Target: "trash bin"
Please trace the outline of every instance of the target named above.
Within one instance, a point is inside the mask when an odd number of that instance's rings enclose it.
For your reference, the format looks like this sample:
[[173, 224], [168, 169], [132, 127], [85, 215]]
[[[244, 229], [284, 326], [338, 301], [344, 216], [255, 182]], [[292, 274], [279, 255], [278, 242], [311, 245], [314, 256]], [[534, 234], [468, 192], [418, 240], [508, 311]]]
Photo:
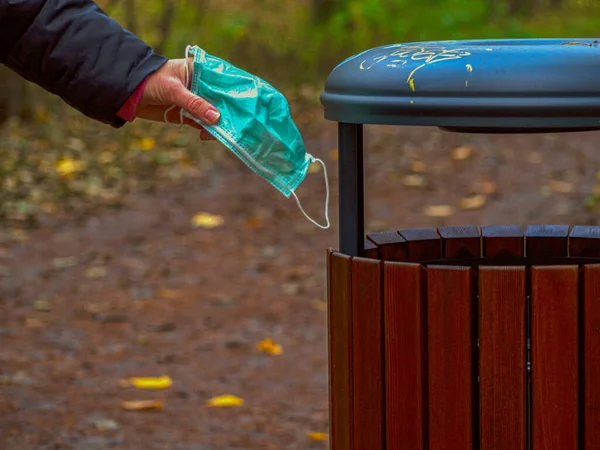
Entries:
[[328, 249], [328, 262], [331, 446], [332, 450], [431, 450], [600, 449], [600, 227], [559, 225], [539, 226], [484, 226], [406, 229], [364, 236], [363, 124], [433, 126], [454, 132], [483, 133], [538, 133], [600, 130], [600, 48], [597, 41], [573, 39], [518, 40], [454, 41], [399, 44], [370, 49], [339, 64], [328, 77], [321, 99], [326, 119], [339, 122], [339, 250]]

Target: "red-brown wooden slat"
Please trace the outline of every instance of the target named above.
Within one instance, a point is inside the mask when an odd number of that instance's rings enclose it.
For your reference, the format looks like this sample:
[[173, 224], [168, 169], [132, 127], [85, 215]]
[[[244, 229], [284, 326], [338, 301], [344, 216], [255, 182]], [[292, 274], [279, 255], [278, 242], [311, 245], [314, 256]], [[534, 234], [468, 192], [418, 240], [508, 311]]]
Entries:
[[442, 252], [441, 239], [436, 230], [432, 228], [420, 228], [418, 229], [408, 229], [399, 231], [402, 236], [407, 242], [407, 262], [418, 262], [430, 260], [442, 259]]
[[479, 274], [479, 336], [480, 340], [479, 355], [480, 390], [480, 435], [481, 449], [506, 450], [526, 450], [526, 335], [525, 316], [526, 294], [526, 267], [480, 267]]
[[600, 450], [600, 264], [584, 265], [584, 347], [584, 433], [584, 450]]
[[481, 230], [483, 243], [483, 256], [487, 258], [515, 256], [524, 256], [524, 229], [520, 226], [510, 225], [508, 226], [482, 226]]
[[383, 345], [382, 265], [381, 261], [362, 258], [352, 258], [352, 313], [353, 335], [353, 421], [354, 445], [353, 450], [378, 450], [384, 448], [384, 396]]
[[407, 244], [405, 239], [396, 231], [388, 231], [386, 232], [375, 233], [367, 235], [367, 238], [377, 246], [378, 250], [378, 258], [385, 261], [406, 261], [407, 253]]
[[573, 257], [600, 257], [600, 227], [596, 226], [574, 226], [569, 237], [569, 255]]
[[365, 239], [364, 244], [364, 254], [366, 258], [374, 259], [378, 259], [378, 249], [376, 245], [371, 241], [367, 239]]
[[526, 255], [529, 257], [564, 257], [568, 256], [568, 247], [569, 225], [531, 225], [527, 227], [526, 236]]
[[535, 266], [531, 268], [532, 346], [532, 436], [533, 450], [578, 450], [578, 266]]
[[447, 266], [431, 266], [427, 269], [428, 353], [428, 378], [429, 450], [469, 450], [473, 449], [474, 425], [473, 371], [472, 280], [472, 273], [470, 268]]
[[352, 450], [352, 432], [353, 428], [352, 401], [352, 295], [351, 257], [330, 250], [328, 256], [328, 316], [329, 328], [330, 410], [330, 446], [332, 450]]
[[400, 449], [423, 450], [425, 445], [426, 405], [426, 352], [424, 286], [425, 277], [423, 267], [417, 264], [386, 262], [384, 268], [384, 307], [386, 386], [386, 432], [388, 449]]
[[481, 258], [481, 236], [479, 228], [475, 226], [457, 226], [455, 227], [446, 227], [438, 228], [438, 232], [442, 239], [442, 244], [445, 258], [450, 259]]

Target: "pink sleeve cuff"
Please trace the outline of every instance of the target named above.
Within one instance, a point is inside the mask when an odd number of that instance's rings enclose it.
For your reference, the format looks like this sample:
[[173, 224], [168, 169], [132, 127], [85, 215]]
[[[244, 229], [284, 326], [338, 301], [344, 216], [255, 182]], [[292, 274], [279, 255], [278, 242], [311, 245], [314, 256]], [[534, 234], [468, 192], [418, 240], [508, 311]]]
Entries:
[[133, 122], [136, 116], [137, 107], [144, 91], [144, 89], [148, 79], [148, 76], [136, 89], [117, 113], [117, 117], [118, 116], [128, 122]]

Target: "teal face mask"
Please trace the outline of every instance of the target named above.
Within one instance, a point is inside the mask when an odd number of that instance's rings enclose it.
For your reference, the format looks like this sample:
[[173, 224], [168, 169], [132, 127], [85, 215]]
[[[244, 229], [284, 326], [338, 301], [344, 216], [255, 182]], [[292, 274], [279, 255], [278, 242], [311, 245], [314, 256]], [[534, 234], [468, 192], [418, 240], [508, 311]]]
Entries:
[[326, 184], [327, 180], [326, 167], [322, 160], [318, 159], [307, 153], [302, 137], [291, 117], [289, 106], [285, 97], [271, 85], [259, 78], [244, 71], [219, 58], [210, 55], [197, 46], [187, 46], [186, 51], [186, 59], [190, 54], [194, 56], [191, 83], [186, 65], [186, 85], [192, 93], [207, 100], [220, 111], [220, 121], [214, 125], [204, 123], [187, 112], [182, 110], [181, 114], [197, 122], [229, 149], [252, 170], [276, 188], [287, 198], [294, 196], [300, 210], [312, 223], [321, 228], [326, 229], [330, 227], [328, 214], [329, 188], [327, 183], [325, 212], [326, 222], [325, 226], [319, 224], [309, 217], [303, 209], [295, 191], [305, 177], [311, 162], [319, 162], [323, 167]]

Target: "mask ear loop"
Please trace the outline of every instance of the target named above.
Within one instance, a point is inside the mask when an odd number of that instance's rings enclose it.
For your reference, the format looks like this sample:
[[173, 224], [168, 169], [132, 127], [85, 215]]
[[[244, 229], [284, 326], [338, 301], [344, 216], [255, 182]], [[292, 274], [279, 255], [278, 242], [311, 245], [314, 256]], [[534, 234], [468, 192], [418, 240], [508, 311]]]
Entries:
[[314, 220], [307, 214], [303, 208], [299, 199], [294, 191], [292, 191], [292, 194], [295, 199], [297, 203], [298, 207], [305, 217], [312, 223], [318, 227], [322, 229], [330, 229], [329, 210], [329, 200], [330, 196], [329, 183], [327, 173], [326, 165], [322, 160], [317, 158], [311, 157], [312, 162], [316, 162], [320, 163], [323, 169], [326, 188], [325, 213], [326, 224], [325, 226], [318, 223]]
[[[191, 46], [187, 44], [185, 51], [185, 57], [184, 55], [185, 63], [185, 85], [186, 89], [189, 89], [190, 79], [190, 74], [189, 63], [187, 60], [189, 52]], [[176, 105], [173, 105], [167, 109], [164, 114], [164, 122], [173, 128], [174, 123], [169, 122], [168, 117], [168, 113], [176, 107]], [[174, 127], [179, 130], [184, 126], [184, 111], [182, 107], [180, 110], [180, 123]]]

